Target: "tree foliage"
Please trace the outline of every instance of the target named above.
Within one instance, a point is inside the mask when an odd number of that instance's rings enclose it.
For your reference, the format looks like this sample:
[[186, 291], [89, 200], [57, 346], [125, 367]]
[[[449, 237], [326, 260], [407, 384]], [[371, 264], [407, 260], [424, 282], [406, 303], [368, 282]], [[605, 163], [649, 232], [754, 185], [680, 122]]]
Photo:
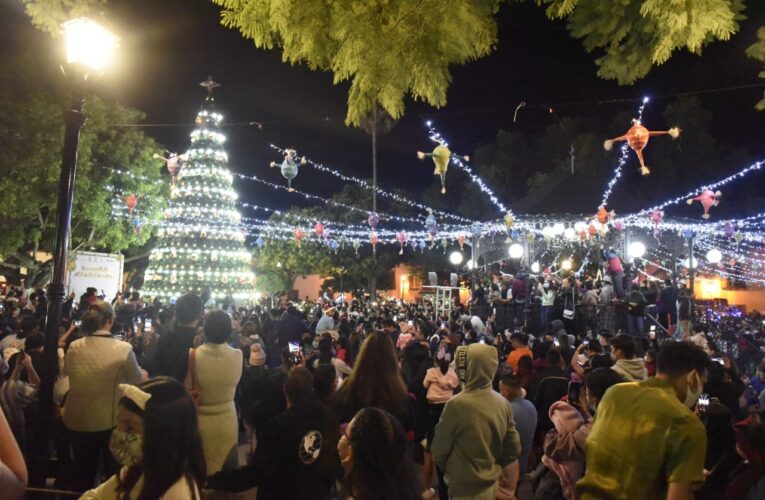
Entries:
[[55, 36], [59, 34], [61, 24], [68, 19], [74, 18], [89, 13], [94, 9], [106, 3], [106, 0], [22, 0], [25, 6], [26, 12], [31, 18], [34, 25], [38, 28], [44, 31], [49, 32]]
[[[466, 63], [490, 54], [498, 42], [495, 16], [504, 0], [299, 0], [211, 0], [222, 8], [221, 21], [223, 25], [238, 30], [262, 49], [281, 49], [284, 62], [306, 64], [310, 69], [333, 72], [335, 83], [350, 81], [346, 122], [359, 127], [377, 103], [396, 120], [403, 115], [407, 95], [439, 108], [446, 104], [448, 87], [451, 81], [450, 65]], [[684, 49], [697, 55], [712, 41], [726, 41], [738, 31], [747, 0], [534, 0], [551, 20], [565, 19], [572, 37], [581, 39], [586, 50], [597, 54], [598, 76], [630, 85], [648, 74], [652, 67], [667, 62], [675, 52]], [[22, 0], [35, 27], [57, 34], [61, 22], [99, 7], [108, 0]], [[746, 50], [749, 56], [765, 61], [765, 34], [760, 30], [759, 41]], [[757, 108], [765, 109], [765, 97]]]
[[744, 0], [625, 0], [617, 1], [579, 0], [536, 0], [541, 5], [546, 5], [546, 15], [552, 19], [566, 19], [571, 36], [582, 40], [586, 51], [602, 53], [596, 60], [599, 76], [606, 79], [615, 79], [621, 84], [631, 84], [646, 75], [654, 65], [659, 65], [669, 60], [674, 52], [683, 48], [698, 55], [706, 44], [716, 40], [726, 41], [738, 31], [744, 5]]
[[[72, 220], [71, 247], [115, 252], [143, 244], [150, 238], [154, 224], [162, 214], [167, 198], [167, 180], [161, 178], [160, 165], [151, 156], [162, 149], [154, 141], [135, 128], [117, 127], [113, 125], [136, 123], [144, 118], [144, 113], [92, 97], [88, 99], [85, 111], [87, 121], [81, 133]], [[6, 271], [26, 267], [33, 273], [42, 263], [37, 260], [36, 250], [51, 252], [55, 236], [56, 203], [64, 128], [61, 107], [57, 99], [48, 94], [36, 92], [30, 96], [13, 102], [0, 96], [0, 186], [4, 207], [0, 227], [3, 237], [0, 241], [0, 270]], [[134, 213], [128, 218], [124, 200], [129, 193], [139, 197]], [[115, 169], [131, 172], [132, 176], [116, 173]]]
[[[746, 53], [750, 57], [765, 63], [765, 27], [761, 27], [757, 33], [757, 42], [748, 48]], [[761, 111], [765, 109], [765, 93], [762, 100], [757, 103], [756, 108]], [[759, 73], [759, 77], [765, 79], [765, 69]]]
[[222, 7], [222, 24], [237, 29], [260, 48], [281, 48], [284, 61], [293, 64], [307, 64], [310, 68], [333, 72], [335, 83], [350, 81], [346, 122], [357, 127], [377, 103], [395, 119], [401, 117], [404, 111], [404, 100], [407, 95], [437, 107], [445, 105], [447, 89], [451, 80], [449, 65], [462, 64], [489, 54], [497, 43], [497, 26], [494, 16], [503, 0], [479, 0], [448, 2], [440, 0], [422, 0], [415, 2], [408, 0], [318, 0], [306, 1], [284, 0], [212, 0]]

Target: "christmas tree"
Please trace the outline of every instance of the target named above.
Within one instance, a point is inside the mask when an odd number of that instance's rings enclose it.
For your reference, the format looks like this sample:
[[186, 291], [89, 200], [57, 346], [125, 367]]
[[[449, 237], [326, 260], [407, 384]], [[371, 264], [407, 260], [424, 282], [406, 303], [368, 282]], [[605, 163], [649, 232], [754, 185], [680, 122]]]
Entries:
[[171, 301], [188, 292], [198, 293], [220, 302], [228, 298], [241, 300], [250, 298], [254, 292], [254, 275], [250, 268], [251, 256], [244, 246], [246, 232], [241, 223], [241, 216], [234, 205], [238, 195], [233, 188], [233, 177], [227, 167], [228, 158], [223, 145], [225, 137], [219, 129], [223, 116], [215, 110], [212, 92], [219, 85], [209, 78], [200, 84], [207, 89], [208, 94], [196, 117], [196, 128], [191, 134], [191, 146], [185, 155], [167, 160], [171, 172], [177, 177], [171, 191], [171, 199], [158, 233], [158, 241], [150, 256], [149, 266], [145, 275], [144, 295]]

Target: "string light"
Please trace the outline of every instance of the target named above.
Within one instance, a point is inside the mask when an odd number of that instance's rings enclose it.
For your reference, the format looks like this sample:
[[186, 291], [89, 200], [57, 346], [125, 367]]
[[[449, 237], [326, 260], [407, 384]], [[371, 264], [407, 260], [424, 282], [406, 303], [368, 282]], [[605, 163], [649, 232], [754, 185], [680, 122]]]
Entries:
[[765, 162], [765, 160], [759, 161], [731, 175], [711, 184], [705, 184], [691, 191], [684, 195], [666, 201], [653, 207], [645, 209], [638, 213], [641, 214], [651, 213], [655, 210], [661, 210], [668, 206], [680, 203], [699, 194], [706, 189], [710, 190], [714, 190], [722, 186], [726, 185], [735, 180], [742, 178], [750, 172], [760, 170]]
[[[452, 154], [451, 158], [451, 162], [466, 173], [472, 182], [477, 185], [482, 192], [487, 195], [490, 201], [503, 213], [512, 213], [498, 198], [479, 176], [475, 174], [472, 170], [458, 155]], [[448, 147], [448, 143], [433, 126], [431, 121], [425, 122], [429, 132], [429, 139], [434, 142]]]
[[[608, 183], [606, 189], [603, 194], [600, 206], [604, 208], [607, 204], [614, 187], [622, 175], [622, 171], [629, 157], [629, 144], [626, 140], [622, 145], [620, 154], [617, 166], [614, 170], [614, 174]], [[637, 122], [640, 123], [642, 118], [645, 107], [649, 100], [648, 97], [644, 97], [637, 113]]]
[[[306, 164], [322, 172], [328, 173], [345, 181], [354, 183], [361, 186], [366, 189], [374, 191], [378, 194], [399, 203], [405, 204], [424, 211], [432, 211], [433, 213], [442, 217], [446, 217], [468, 223], [472, 223], [472, 220], [453, 214], [433, 209], [425, 205], [409, 199], [395, 193], [386, 191], [378, 187], [374, 187], [365, 180], [352, 176], [348, 176], [314, 161], [302, 155], [302, 159], [305, 160]], [[286, 154], [286, 150], [271, 143], [270, 147], [282, 154]]]

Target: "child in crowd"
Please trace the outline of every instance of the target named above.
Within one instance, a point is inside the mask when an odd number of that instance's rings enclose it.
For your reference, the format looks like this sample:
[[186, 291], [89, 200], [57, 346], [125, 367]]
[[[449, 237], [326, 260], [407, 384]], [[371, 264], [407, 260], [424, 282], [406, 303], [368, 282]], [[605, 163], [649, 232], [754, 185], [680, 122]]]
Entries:
[[428, 493], [433, 494], [428, 489], [432, 482], [434, 464], [429, 450], [433, 440], [435, 427], [439, 420], [445, 404], [453, 395], [455, 389], [460, 385], [456, 372], [450, 365], [452, 357], [447, 348], [448, 343], [442, 341], [434, 358], [434, 366], [427, 370], [423, 383], [427, 391], [427, 399], [429, 407], [428, 414], [428, 424], [425, 449], [424, 476], [424, 485]]

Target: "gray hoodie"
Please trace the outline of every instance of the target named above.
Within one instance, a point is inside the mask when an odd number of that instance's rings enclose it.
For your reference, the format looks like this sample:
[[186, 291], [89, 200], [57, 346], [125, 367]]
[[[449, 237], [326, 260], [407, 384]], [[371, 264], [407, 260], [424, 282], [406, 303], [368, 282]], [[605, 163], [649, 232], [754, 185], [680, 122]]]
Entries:
[[463, 391], [448, 401], [435, 430], [435, 437], [430, 449], [435, 462], [444, 473], [451, 495], [462, 497], [474, 496], [493, 486], [501, 475], [502, 468], [516, 460], [520, 452], [520, 441], [515, 427], [510, 403], [492, 389], [492, 381], [498, 366], [497, 349], [488, 345], [477, 343], [467, 346], [461, 346], [456, 349], [455, 360], [458, 376], [463, 386]]
[[644, 360], [638, 357], [631, 359], [620, 359], [610, 368], [620, 374], [627, 382], [638, 382], [646, 379], [648, 375], [644, 364]]

